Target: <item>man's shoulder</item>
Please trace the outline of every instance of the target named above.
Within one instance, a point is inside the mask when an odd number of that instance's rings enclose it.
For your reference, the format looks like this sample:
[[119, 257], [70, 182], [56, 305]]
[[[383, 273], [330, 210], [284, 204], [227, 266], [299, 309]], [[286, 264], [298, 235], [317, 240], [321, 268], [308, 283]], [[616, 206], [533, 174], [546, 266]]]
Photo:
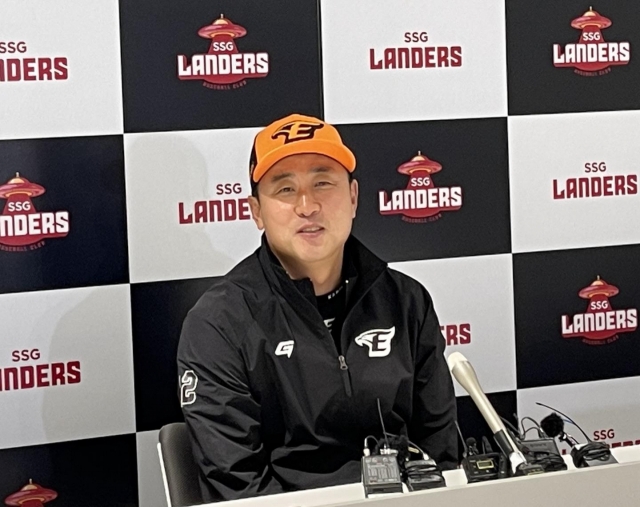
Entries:
[[244, 314], [249, 311], [251, 304], [256, 304], [269, 295], [269, 288], [262, 267], [258, 259], [257, 253], [255, 252], [240, 262], [225, 275], [215, 280], [212, 284], [202, 295], [188, 314], [215, 320], [242, 319]]
[[[404, 294], [409, 298], [413, 298], [430, 299], [429, 294], [425, 287], [417, 280], [399, 271], [389, 267], [387, 263], [382, 260], [355, 236], [351, 236], [348, 242], [349, 248], [348, 250], [362, 276], [364, 271], [369, 280], [372, 280], [371, 275], [377, 277], [377, 285], [378, 290], [397, 290]], [[379, 272], [382, 276], [378, 277]]]
[[406, 274], [393, 268], [387, 267], [386, 272], [387, 283], [396, 286], [398, 291], [405, 295], [409, 298], [413, 299], [417, 298], [425, 302], [425, 304], [431, 300], [429, 292], [421, 282]]

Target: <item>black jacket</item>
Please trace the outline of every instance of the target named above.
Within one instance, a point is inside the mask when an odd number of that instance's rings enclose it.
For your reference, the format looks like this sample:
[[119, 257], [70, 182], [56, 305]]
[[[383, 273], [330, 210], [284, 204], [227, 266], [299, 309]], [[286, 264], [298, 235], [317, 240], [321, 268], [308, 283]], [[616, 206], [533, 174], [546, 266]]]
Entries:
[[366, 435], [382, 436], [376, 401], [379, 397], [387, 432], [406, 435], [446, 469], [457, 463], [456, 405], [452, 381], [443, 354], [445, 345], [430, 295], [416, 280], [391, 269], [351, 236], [345, 247], [343, 274], [347, 279], [347, 312], [341, 332], [342, 357], [318, 312], [311, 280], [292, 281], [265, 244], [217, 282], [203, 295], [185, 319], [178, 351], [181, 403], [192, 441], [194, 456], [201, 469], [201, 487], [205, 501], [225, 500], [360, 481], [360, 460]]

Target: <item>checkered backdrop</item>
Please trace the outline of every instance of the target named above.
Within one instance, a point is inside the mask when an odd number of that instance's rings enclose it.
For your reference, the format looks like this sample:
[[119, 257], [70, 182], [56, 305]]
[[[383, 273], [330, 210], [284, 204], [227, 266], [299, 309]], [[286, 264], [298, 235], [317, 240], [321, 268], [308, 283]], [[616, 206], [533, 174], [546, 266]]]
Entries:
[[[111, 0], [3, 0], [0, 12], [0, 398], [4, 414], [0, 422], [0, 498], [13, 494], [31, 480], [57, 493], [56, 506], [162, 505], [164, 499], [155, 447], [160, 426], [182, 419], [177, 401], [175, 354], [182, 319], [206, 288], [259, 245], [259, 234], [248, 214], [248, 161], [252, 138], [261, 126], [292, 112], [316, 115], [334, 123], [356, 155], [361, 193], [354, 234], [392, 266], [420, 280], [433, 296], [449, 352], [459, 350], [471, 360], [500, 414], [541, 417], [550, 412], [534, 404], [541, 401], [570, 414], [595, 439], [621, 446], [640, 441], [640, 336], [636, 328], [640, 294], [640, 200], [638, 194], [640, 120], [639, 3], [602, 0], [592, 10], [585, 0], [498, 0], [366, 1], [139, 0], [134, 2]], [[487, 430], [468, 397], [456, 389], [464, 435], [478, 437]], [[423, 168], [408, 175], [401, 166], [417, 156]]]

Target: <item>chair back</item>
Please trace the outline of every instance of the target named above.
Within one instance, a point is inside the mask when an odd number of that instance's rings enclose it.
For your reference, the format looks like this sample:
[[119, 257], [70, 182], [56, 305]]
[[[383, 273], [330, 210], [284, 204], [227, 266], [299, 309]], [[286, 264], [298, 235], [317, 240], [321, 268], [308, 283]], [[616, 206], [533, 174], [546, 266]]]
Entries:
[[172, 423], [162, 427], [159, 434], [158, 450], [168, 507], [185, 507], [203, 503], [198, 476], [199, 470], [193, 458], [188, 431], [185, 423]]

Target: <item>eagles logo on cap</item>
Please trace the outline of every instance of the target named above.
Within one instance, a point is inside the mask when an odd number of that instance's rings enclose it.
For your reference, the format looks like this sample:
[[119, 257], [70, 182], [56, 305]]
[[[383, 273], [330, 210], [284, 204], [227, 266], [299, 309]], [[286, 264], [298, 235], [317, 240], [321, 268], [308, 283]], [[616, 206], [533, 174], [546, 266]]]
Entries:
[[282, 126], [270, 137], [275, 140], [277, 137], [282, 136], [285, 144], [306, 139], [312, 139], [315, 135], [316, 130], [323, 128], [324, 124], [320, 123], [314, 123], [298, 121], [293, 121]]
[[256, 135], [254, 142], [250, 159], [250, 174], [252, 184], [258, 182], [273, 165], [287, 156], [298, 154], [313, 153], [327, 156], [339, 162], [350, 172], [354, 172], [356, 163], [354, 154], [344, 145], [336, 128], [321, 120], [313, 117], [297, 114], [293, 114], [274, 122], [266, 127]]

